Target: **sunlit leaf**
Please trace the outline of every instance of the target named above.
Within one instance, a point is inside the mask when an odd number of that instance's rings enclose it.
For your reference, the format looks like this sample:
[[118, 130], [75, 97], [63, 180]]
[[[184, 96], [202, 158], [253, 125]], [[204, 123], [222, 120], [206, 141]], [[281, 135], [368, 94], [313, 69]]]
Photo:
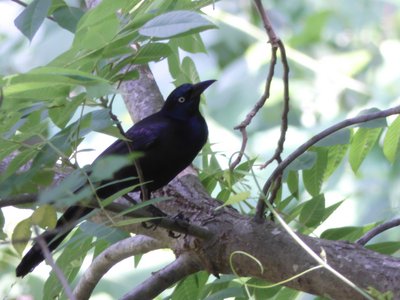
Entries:
[[30, 217], [19, 222], [14, 229], [11, 240], [13, 246], [16, 251], [21, 255], [30, 239], [32, 234], [30, 228], [31, 226]]
[[37, 225], [44, 229], [52, 229], [55, 227], [57, 220], [57, 214], [55, 208], [50, 205], [43, 205], [41, 206], [35, 210], [31, 216], [31, 223], [35, 225]]
[[400, 146], [400, 116], [398, 116], [392, 123], [387, 130], [383, 144], [383, 151], [385, 155], [386, 158], [392, 163], [394, 163], [397, 158], [398, 158]]
[[323, 194], [322, 194], [315, 197], [314, 197], [306, 202], [305, 203], [301, 211], [299, 219], [301, 223], [308, 227], [315, 227], [319, 225], [322, 220], [324, 216], [325, 204], [325, 199]]
[[352, 168], [353, 172], [357, 172], [361, 164], [369, 152], [370, 152], [377, 141], [380, 134], [383, 129], [379, 127], [377, 128], [359, 128], [354, 135], [350, 146], [349, 155], [349, 161]]
[[314, 152], [318, 155], [315, 163], [310, 169], [306, 169], [302, 171], [304, 186], [311, 196], [316, 196], [320, 194], [321, 188], [324, 178], [324, 174], [326, 170], [327, 164], [327, 150], [323, 148], [316, 148]]

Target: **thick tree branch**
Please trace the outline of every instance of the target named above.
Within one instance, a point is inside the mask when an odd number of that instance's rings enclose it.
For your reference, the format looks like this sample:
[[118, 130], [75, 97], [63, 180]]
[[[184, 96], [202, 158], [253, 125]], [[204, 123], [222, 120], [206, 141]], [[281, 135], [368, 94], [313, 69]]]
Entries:
[[74, 290], [74, 296], [79, 300], [89, 299], [96, 285], [107, 272], [117, 263], [126, 258], [140, 254], [144, 254], [157, 249], [165, 248], [167, 246], [158, 240], [148, 237], [139, 235], [122, 240], [108, 248], [95, 258], [89, 268], [83, 274]]
[[189, 275], [194, 273], [200, 270], [200, 265], [194, 261], [189, 252], [186, 252], [178, 257], [175, 261], [159, 271], [155, 273], [150, 277], [121, 298], [121, 300], [133, 300], [152, 299], [156, 297], [160, 293]]

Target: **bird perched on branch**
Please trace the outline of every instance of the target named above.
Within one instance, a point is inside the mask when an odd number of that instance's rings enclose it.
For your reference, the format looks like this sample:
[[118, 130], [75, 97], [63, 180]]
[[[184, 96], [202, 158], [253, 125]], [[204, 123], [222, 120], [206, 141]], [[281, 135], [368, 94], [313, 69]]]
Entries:
[[[102, 182], [101, 187], [96, 190], [97, 196], [101, 199], [105, 199], [119, 191], [130, 187], [134, 190], [141, 191], [140, 183], [144, 182], [145, 190], [149, 193], [166, 185], [192, 162], [206, 142], [208, 135], [207, 125], [199, 110], [200, 95], [216, 80], [208, 80], [194, 84], [184, 84], [178, 87], [169, 95], [160, 111], [134, 124], [125, 134], [130, 141], [118, 140], [101, 153], [96, 160], [112, 155], [126, 155], [133, 151], [138, 151], [142, 153], [141, 157], [114, 173], [112, 178]], [[57, 222], [55, 231], [49, 232], [43, 232], [42, 237], [51, 252], [64, 240], [72, 229], [71, 224], [75, 225], [77, 221], [92, 211], [93, 208], [75, 205], [68, 208]], [[40, 246], [37, 241], [26, 254], [16, 269], [16, 275], [20, 277], [25, 276], [45, 259]], [[61, 234], [57, 229], [64, 229]]]

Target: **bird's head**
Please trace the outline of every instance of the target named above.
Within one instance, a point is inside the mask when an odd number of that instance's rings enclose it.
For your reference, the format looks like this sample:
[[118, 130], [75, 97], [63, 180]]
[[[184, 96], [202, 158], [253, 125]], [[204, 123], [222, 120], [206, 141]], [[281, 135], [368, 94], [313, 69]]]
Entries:
[[196, 84], [192, 84], [188, 83], [181, 85], [171, 92], [172, 93], [168, 96], [162, 109], [162, 112], [173, 118], [184, 120], [189, 118], [198, 113], [199, 113], [199, 104], [201, 95], [210, 85], [217, 80], [206, 80], [208, 81], [203, 81]]

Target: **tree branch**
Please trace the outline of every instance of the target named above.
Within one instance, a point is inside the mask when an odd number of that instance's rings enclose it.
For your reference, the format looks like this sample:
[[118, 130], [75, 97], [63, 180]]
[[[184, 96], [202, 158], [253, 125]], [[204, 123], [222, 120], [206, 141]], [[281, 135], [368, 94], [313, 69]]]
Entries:
[[155, 273], [149, 278], [136, 287], [131, 291], [123, 296], [120, 300], [133, 300], [152, 299], [156, 297], [160, 293], [189, 275], [199, 271], [200, 269], [199, 264], [195, 262], [189, 252], [186, 252], [178, 257], [175, 261], [159, 271]]
[[154, 250], [163, 248], [166, 246], [161, 242], [152, 238], [140, 235], [138, 235], [133, 237], [127, 238], [109, 247], [93, 260], [93, 261], [89, 268], [83, 274], [74, 290], [74, 296], [79, 300], [89, 299], [95, 287], [102, 277], [117, 263], [124, 259], [135, 255], [147, 253]]
[[364, 245], [366, 244], [374, 237], [383, 232], [387, 230], [395, 227], [400, 226], [400, 218], [398, 218], [393, 220], [392, 220], [379, 225], [374, 228], [366, 233], [366, 234], [356, 241], [357, 244], [365, 246]]
[[263, 192], [263, 196], [259, 198], [257, 205], [256, 214], [254, 218], [258, 222], [262, 222], [264, 218], [263, 217], [266, 205], [265, 204], [265, 197], [268, 193], [273, 182], [281, 175], [285, 168], [297, 158], [308, 150], [312, 146], [324, 138], [342, 129], [353, 125], [358, 124], [377, 119], [387, 117], [391, 115], [400, 114], [400, 106], [396, 106], [386, 110], [380, 111], [358, 116], [344, 120], [326, 129], [314, 136], [310, 139], [304, 143], [294, 151], [284, 160], [277, 166], [268, 179], [265, 184], [262, 191]]

